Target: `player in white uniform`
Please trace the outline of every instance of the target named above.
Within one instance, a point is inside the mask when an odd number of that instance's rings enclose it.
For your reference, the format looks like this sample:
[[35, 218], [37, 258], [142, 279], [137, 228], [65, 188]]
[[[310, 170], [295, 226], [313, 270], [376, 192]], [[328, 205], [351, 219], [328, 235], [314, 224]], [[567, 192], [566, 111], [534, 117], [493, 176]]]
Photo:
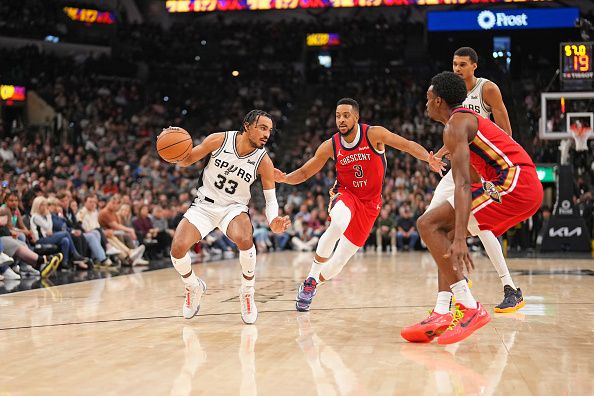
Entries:
[[[502, 99], [501, 92], [496, 84], [484, 78], [477, 78], [474, 74], [478, 59], [477, 53], [471, 47], [462, 47], [455, 51], [453, 59], [453, 71], [464, 80], [469, 94], [463, 105], [487, 118], [492, 115], [496, 124], [511, 136], [512, 132], [507, 111]], [[511, 312], [519, 309], [525, 305], [520, 289], [515, 286], [506, 263], [498, 240], [491, 231], [481, 231], [478, 235], [489, 257], [500, 277], [504, 290], [504, 300], [495, 307], [495, 312]], [[448, 171], [439, 183], [427, 211], [440, 206], [450, 197], [454, 196], [455, 187], [451, 171]], [[435, 311], [442, 314], [448, 312], [452, 295], [448, 284], [440, 278], [440, 286]], [[443, 147], [435, 156], [439, 158], [447, 154]]]
[[202, 296], [206, 290], [206, 284], [193, 273], [188, 250], [215, 228], [220, 228], [239, 248], [239, 260], [242, 270], [242, 282], [240, 290], [241, 316], [246, 325], [256, 322], [257, 312], [254, 297], [254, 274], [256, 263], [256, 250], [253, 243], [252, 226], [248, 213], [248, 203], [251, 197], [250, 186], [260, 174], [266, 202], [266, 216], [272, 231], [276, 233], [284, 232], [290, 224], [289, 217], [278, 217], [278, 205], [275, 194], [274, 166], [264, 147], [273, 129], [273, 122], [270, 115], [260, 110], [252, 110], [244, 118], [241, 131], [231, 131], [209, 134], [202, 143], [194, 147], [189, 155], [177, 164], [183, 167], [190, 166], [210, 154], [210, 158], [203, 172], [203, 184], [199, 189], [194, 201], [177, 228], [172, 242], [171, 253], [172, 262], [185, 284], [185, 299], [183, 307], [183, 314], [188, 320], [198, 313]]

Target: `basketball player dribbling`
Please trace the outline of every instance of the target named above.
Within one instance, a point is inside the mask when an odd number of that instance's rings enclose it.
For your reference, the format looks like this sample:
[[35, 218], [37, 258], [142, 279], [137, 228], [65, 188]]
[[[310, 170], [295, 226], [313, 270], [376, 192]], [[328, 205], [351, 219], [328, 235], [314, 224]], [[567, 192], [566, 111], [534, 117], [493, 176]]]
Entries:
[[[489, 315], [482, 305], [474, 299], [463, 275], [464, 266], [469, 271], [473, 266], [466, 242], [467, 231], [476, 236], [480, 230], [488, 230], [499, 236], [516, 224], [532, 216], [542, 204], [543, 192], [534, 164], [524, 149], [496, 124], [462, 105], [467, 96], [467, 86], [459, 76], [451, 72], [443, 72], [433, 77], [427, 93], [427, 110], [430, 118], [445, 125], [443, 136], [445, 148], [450, 153], [455, 191], [454, 196], [434, 209], [423, 214], [417, 222], [418, 229], [437, 265], [441, 276], [447, 281], [456, 299], [454, 313], [439, 314], [435, 312], [417, 326], [411, 326], [403, 337], [409, 341], [429, 342], [437, 336], [439, 344], [450, 344], [463, 340], [491, 320]], [[473, 179], [483, 183], [472, 183]]]
[[171, 248], [171, 259], [175, 268], [181, 276], [185, 286], [185, 300], [183, 306], [183, 316], [187, 319], [194, 317], [199, 311], [201, 299], [206, 290], [206, 283], [194, 274], [188, 252], [190, 248], [218, 226], [238, 247], [242, 273], [240, 293], [241, 317], [246, 324], [253, 324], [257, 318], [257, 309], [254, 298], [256, 251], [253, 243], [252, 226], [248, 213], [248, 203], [251, 197], [250, 186], [260, 175], [266, 201], [266, 216], [272, 231], [276, 233], [283, 233], [288, 227], [291, 221], [286, 217], [278, 217], [278, 205], [275, 193], [274, 166], [264, 147], [273, 129], [272, 117], [266, 112], [259, 110], [252, 110], [244, 118], [241, 131], [231, 131], [209, 134], [202, 143], [193, 148], [189, 155], [177, 164], [183, 167], [187, 167], [210, 155], [209, 161], [203, 171], [202, 184], [193, 203], [176, 229]]
[[[316, 151], [313, 158], [309, 159], [302, 167], [288, 174], [275, 168], [275, 181], [293, 185], [302, 183], [321, 170], [329, 159], [334, 159], [336, 168], [336, 182], [330, 193], [330, 225], [319, 240], [309, 274], [299, 289], [296, 304], [297, 311], [308, 311], [316, 291], [318, 283], [329, 280], [338, 274], [347, 262], [365, 242], [380, 211], [382, 204], [381, 196], [386, 168], [385, 145], [407, 152], [420, 160], [427, 161], [434, 171], [440, 172], [445, 165], [420, 145], [391, 132], [384, 127], [359, 124], [359, 105], [354, 99], [344, 98], [338, 101], [336, 109], [336, 124], [338, 131], [329, 139], [323, 142]], [[338, 244], [333, 253], [337, 240]]]
[[[453, 61], [453, 72], [458, 75], [464, 80], [467, 90], [467, 97], [462, 105], [489, 119], [492, 114], [496, 124], [511, 137], [512, 131], [506, 108], [503, 102], [501, 92], [496, 84], [484, 78], [477, 78], [474, 73], [478, 65], [478, 56], [474, 49], [467, 47], [462, 47], [454, 52]], [[525, 306], [521, 290], [515, 286], [511, 276], [499, 242], [492, 232], [488, 230], [481, 230], [478, 235], [490, 260], [495, 268], [500, 278], [504, 291], [503, 301], [494, 308], [495, 312], [513, 312]], [[449, 198], [454, 196], [454, 183], [451, 170], [440, 180], [427, 211], [435, 209]], [[441, 314], [449, 312], [452, 295], [449, 289], [449, 284], [440, 278], [439, 290], [434, 311]], [[445, 145], [436, 155], [439, 159], [444, 153]]]

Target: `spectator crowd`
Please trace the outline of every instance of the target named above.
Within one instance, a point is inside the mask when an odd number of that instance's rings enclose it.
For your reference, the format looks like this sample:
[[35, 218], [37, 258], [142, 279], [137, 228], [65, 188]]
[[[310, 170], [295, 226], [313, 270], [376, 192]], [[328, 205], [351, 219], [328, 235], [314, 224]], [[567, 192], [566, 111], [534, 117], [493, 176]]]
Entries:
[[[350, 95], [361, 102], [361, 121], [383, 126], [436, 152], [441, 144], [440, 126], [424, 115], [426, 83], [435, 71], [431, 64], [394, 66], [392, 60], [406, 48], [407, 36], [419, 26], [379, 18], [374, 21], [359, 20], [345, 32], [340, 19], [327, 25], [341, 32], [344, 48], [335, 55], [336, 69], [313, 69], [316, 75], [313, 81], [299, 64], [302, 37], [327, 22], [261, 23], [175, 24], [168, 32], [149, 24], [120, 28], [111, 58], [84, 56], [59, 57], [32, 47], [0, 50], [3, 59], [21, 59], [19, 69], [0, 64], [2, 80], [24, 85], [44, 99], [56, 112], [50, 126], [32, 127], [22, 119], [0, 120], [0, 170], [2, 183], [0, 217], [1, 246], [0, 276], [10, 280], [26, 276], [48, 276], [55, 271], [147, 265], [151, 259], [167, 258], [175, 227], [191, 203], [200, 179], [199, 167], [181, 168], [159, 161], [153, 146], [156, 135], [167, 125], [180, 125], [191, 131], [197, 144], [209, 132], [236, 129], [245, 112], [255, 107], [271, 112], [279, 129], [267, 147], [277, 168], [287, 172], [298, 168], [335, 129], [334, 108], [337, 98]], [[366, 249], [411, 250], [423, 248], [415, 227], [416, 219], [425, 211], [440, 177], [423, 163], [403, 153], [387, 149], [388, 166], [383, 192], [384, 206], [367, 243]], [[328, 191], [336, 180], [332, 161], [319, 173], [300, 186], [278, 186], [277, 191], [282, 213], [291, 216], [292, 226], [285, 234], [271, 234], [262, 210], [262, 198], [255, 192], [250, 208], [256, 246], [259, 252], [288, 249], [312, 251], [328, 223]], [[192, 250], [194, 260], [235, 256], [235, 244], [216, 229]], [[575, 197], [592, 229], [592, 179], [581, 177]], [[524, 247], [532, 247], [543, 221], [551, 212], [545, 207], [532, 221]], [[200, 45], [195, 54], [184, 50], [184, 38], [191, 36]], [[538, 114], [537, 105], [532, 101], [528, 112]], [[240, 74], [236, 79], [229, 72], [236, 67]], [[258, 53], [259, 63], [247, 59]], [[537, 148], [539, 158], [548, 154]]]

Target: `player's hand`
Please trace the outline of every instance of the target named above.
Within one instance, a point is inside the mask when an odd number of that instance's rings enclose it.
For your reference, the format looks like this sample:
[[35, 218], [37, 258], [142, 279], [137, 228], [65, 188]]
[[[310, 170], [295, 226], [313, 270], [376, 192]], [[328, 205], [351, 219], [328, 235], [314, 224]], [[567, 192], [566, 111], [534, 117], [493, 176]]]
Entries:
[[279, 216], [272, 220], [270, 224], [270, 228], [273, 232], [278, 234], [281, 233], [285, 232], [288, 228], [290, 226], [291, 222], [288, 216], [285, 216], [281, 217]]
[[283, 183], [286, 181], [286, 177], [287, 177], [286, 173], [276, 168], [274, 168], [274, 178], [275, 182], [279, 183]]
[[465, 267], [468, 274], [470, 274], [474, 268], [474, 263], [470, 257], [468, 249], [465, 238], [461, 238], [457, 239], [455, 238], [447, 252], [443, 257], [447, 259], [451, 257], [453, 265], [455, 271], [459, 269], [463, 272]]
[[433, 171], [442, 175], [443, 171], [445, 171], [446, 167], [445, 169], [446, 164], [445, 163], [441, 161], [441, 157], [437, 157], [433, 154], [432, 150], [430, 153], [429, 151], [428, 163], [430, 167]]

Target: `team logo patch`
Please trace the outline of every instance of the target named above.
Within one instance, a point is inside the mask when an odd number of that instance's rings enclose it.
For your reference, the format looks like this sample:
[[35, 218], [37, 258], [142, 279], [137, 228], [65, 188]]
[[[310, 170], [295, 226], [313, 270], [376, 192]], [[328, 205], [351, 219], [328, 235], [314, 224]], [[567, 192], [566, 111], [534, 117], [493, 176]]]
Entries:
[[496, 185], [493, 183], [489, 181], [483, 181], [483, 185], [484, 193], [491, 198], [494, 202], [498, 203], [502, 203], [502, 200], [501, 195]]

